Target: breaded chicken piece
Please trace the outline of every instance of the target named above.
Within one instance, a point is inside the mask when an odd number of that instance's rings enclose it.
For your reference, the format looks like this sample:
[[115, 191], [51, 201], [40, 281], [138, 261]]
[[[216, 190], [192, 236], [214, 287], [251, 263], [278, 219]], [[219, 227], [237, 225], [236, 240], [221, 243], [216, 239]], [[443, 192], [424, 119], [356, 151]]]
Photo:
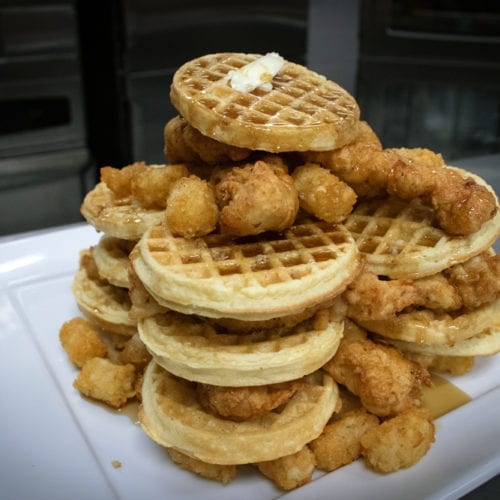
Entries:
[[167, 448], [168, 454], [172, 460], [174, 462], [185, 470], [195, 473], [205, 478], [227, 484], [233, 480], [236, 476], [237, 469], [235, 465], [230, 465], [210, 464], [189, 456], [173, 448]]
[[348, 464], [358, 459], [361, 454], [361, 438], [367, 430], [378, 426], [379, 422], [377, 417], [360, 408], [356, 410], [352, 410], [344, 414], [340, 419], [336, 420], [332, 423], [326, 425], [321, 435], [310, 443], [309, 446], [314, 454], [317, 468], [329, 472]]
[[89, 360], [84, 364], [73, 385], [83, 395], [103, 402], [111, 407], [118, 408], [124, 405], [128, 400], [136, 395], [136, 390], [135, 386], [136, 378], [136, 370], [133, 364], [122, 365], [114, 364], [108, 359], [96, 357]]
[[328, 170], [316, 164], [311, 163], [307, 163], [296, 168], [292, 173], [292, 177], [299, 196], [299, 201], [300, 207], [309, 213], [322, 220], [333, 223], [340, 223], [350, 214], [356, 201], [357, 196], [353, 189]]
[[343, 385], [360, 398], [363, 405], [368, 411], [378, 416], [384, 416], [395, 415], [409, 408], [420, 405], [422, 384], [429, 385], [431, 381], [430, 375], [426, 369], [406, 359], [399, 351], [394, 348], [376, 343], [368, 339], [360, 340], [350, 340], [344, 337], [334, 357], [323, 367], [339, 383]]
[[117, 198], [124, 198], [131, 195], [131, 182], [133, 178], [138, 176], [141, 172], [145, 171], [147, 167], [145, 162], [136, 162], [121, 168], [117, 168], [110, 166], [105, 166], [100, 169], [100, 180], [106, 184], [108, 188], [112, 191]]
[[135, 366], [138, 371], [144, 369], [151, 359], [151, 355], [137, 333], [128, 339], [123, 348], [119, 353], [117, 359], [122, 365], [131, 364]]
[[279, 166], [268, 164], [263, 161], [258, 161], [254, 164], [249, 164], [243, 167], [236, 167], [221, 174], [221, 178], [215, 185], [217, 202], [220, 210], [220, 229], [222, 233], [238, 236], [256, 235], [268, 231], [281, 231], [291, 226], [295, 220], [299, 207], [298, 195], [291, 177]]
[[388, 473], [412, 466], [420, 460], [427, 452], [435, 439], [435, 428], [428, 410], [423, 408], [412, 408], [384, 422], [378, 426], [370, 429], [361, 437], [362, 454], [368, 466], [377, 472]]
[[287, 402], [305, 382], [301, 379], [292, 381], [259, 386], [237, 387], [218, 386], [205, 384], [201, 383], [197, 384], [197, 394], [198, 400], [203, 408], [212, 413], [220, 417], [236, 421], [242, 421], [261, 416]]
[[164, 153], [171, 163], [205, 164], [208, 165], [219, 165], [243, 160], [250, 156], [252, 151], [248, 149], [224, 144], [217, 141], [202, 134], [188, 123], [183, 117], [177, 116], [170, 120], [166, 125], [164, 129]]
[[129, 263], [128, 270], [129, 286], [128, 293], [131, 303], [131, 307], [128, 314], [131, 319], [142, 319], [153, 315], [162, 313], [166, 311], [166, 308], [162, 306], [150, 295], [137, 275], [132, 265]]
[[167, 198], [167, 206], [165, 212], [165, 218], [168, 227], [173, 234], [188, 238], [193, 238], [206, 235], [215, 230], [218, 221], [219, 213], [213, 186], [206, 181], [194, 175], [177, 180], [173, 186]]
[[275, 485], [282, 490], [287, 491], [297, 488], [311, 481], [315, 466], [315, 460], [314, 455], [307, 445], [303, 448], [294, 454], [289, 455], [273, 460], [258, 463], [257, 466], [260, 472], [274, 482]]
[[59, 336], [61, 344], [67, 353], [72, 363], [80, 368], [89, 360], [95, 357], [100, 357], [105, 358], [108, 353], [107, 347], [100, 335], [99, 331], [86, 320], [80, 317], [76, 317], [64, 323], [60, 329]]

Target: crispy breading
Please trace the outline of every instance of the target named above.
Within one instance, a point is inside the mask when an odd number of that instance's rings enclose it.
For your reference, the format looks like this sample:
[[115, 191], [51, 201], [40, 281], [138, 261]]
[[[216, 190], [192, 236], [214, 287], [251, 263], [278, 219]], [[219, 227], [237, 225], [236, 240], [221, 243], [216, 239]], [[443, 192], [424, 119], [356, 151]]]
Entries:
[[236, 421], [243, 421], [261, 416], [287, 402], [305, 382], [301, 379], [292, 381], [259, 386], [237, 387], [218, 386], [199, 383], [196, 391], [199, 403], [207, 410], [220, 417]]
[[378, 426], [379, 422], [377, 417], [360, 408], [345, 413], [340, 419], [336, 420], [332, 423], [326, 425], [321, 435], [310, 443], [308, 444], [315, 456], [317, 468], [328, 472], [350, 463], [358, 459], [361, 454], [361, 438], [368, 429]]
[[165, 213], [165, 217], [167, 225], [172, 233], [187, 238], [199, 237], [210, 233], [215, 229], [218, 221], [219, 213], [213, 186], [206, 181], [194, 175], [177, 180], [173, 186], [167, 200], [167, 205]]
[[173, 448], [167, 448], [168, 455], [179, 466], [186, 470], [197, 474], [205, 478], [227, 484], [233, 480], [236, 477], [237, 469], [236, 465], [224, 465], [207, 463], [185, 454]]
[[425, 368], [404, 358], [400, 352], [394, 348], [376, 343], [368, 339], [362, 340], [355, 340], [343, 339], [334, 357], [323, 367], [337, 382], [346, 386], [351, 392], [360, 397], [363, 406], [372, 413], [379, 416], [395, 415], [409, 408], [420, 405], [421, 399], [421, 384], [431, 384], [430, 374]]
[[357, 196], [353, 189], [328, 170], [316, 164], [311, 163], [307, 163], [296, 168], [292, 173], [292, 177], [299, 196], [300, 207], [309, 213], [320, 219], [334, 223], [340, 223], [350, 214], [357, 198]]
[[435, 439], [435, 428], [428, 410], [423, 408], [412, 408], [384, 422], [378, 426], [367, 430], [361, 439], [362, 454], [368, 466], [378, 472], [387, 473], [412, 466], [420, 460], [427, 452]]
[[128, 293], [131, 303], [131, 307], [128, 314], [130, 318], [138, 320], [146, 317], [165, 312], [166, 308], [162, 306], [150, 295], [137, 275], [131, 263], [129, 263], [128, 270], [129, 286]]
[[224, 144], [208, 137], [202, 134], [188, 123], [182, 116], [176, 116], [167, 123], [164, 129], [164, 153], [171, 163], [187, 163], [211, 165], [219, 165], [243, 160], [251, 155], [252, 151], [248, 149]]
[[261, 473], [273, 481], [276, 486], [282, 490], [287, 491], [297, 488], [311, 481], [315, 466], [315, 460], [314, 455], [307, 445], [299, 451], [291, 455], [284, 456], [277, 459], [258, 463], [257, 466]]
[[443, 373], [448, 373], [455, 376], [461, 375], [466, 373], [473, 369], [475, 358], [472, 356], [447, 356], [419, 353], [408, 352], [402, 352], [406, 358], [418, 363], [432, 372]]
[[295, 220], [299, 207], [299, 198], [291, 177], [283, 171], [281, 167], [260, 161], [253, 164], [249, 164], [243, 167], [236, 167], [223, 174], [221, 180], [216, 183], [216, 197], [220, 210], [220, 226], [221, 232], [237, 236], [255, 235], [268, 231], [281, 231], [291, 226]]
[[108, 352], [107, 346], [101, 337], [99, 331], [86, 320], [80, 317], [76, 317], [66, 322], [61, 326], [59, 333], [60, 342], [67, 353], [72, 363], [81, 368], [87, 361], [95, 357], [106, 357]]
[[108, 188], [112, 191], [117, 198], [124, 198], [131, 195], [131, 182], [133, 178], [137, 176], [147, 168], [145, 162], [136, 162], [119, 169], [111, 166], [105, 166], [100, 169], [100, 180], [106, 184]]
[[135, 386], [136, 378], [136, 370], [133, 364], [121, 365], [115, 364], [108, 359], [104, 358], [94, 357], [86, 362], [75, 380], [73, 385], [83, 395], [103, 402], [111, 407], [118, 408], [124, 405], [128, 400], [136, 395], [136, 390]]
[[138, 333], [137, 333], [128, 339], [123, 348], [118, 355], [118, 361], [122, 364], [132, 364], [139, 370], [143, 369], [151, 359], [151, 355], [144, 344], [141, 340]]

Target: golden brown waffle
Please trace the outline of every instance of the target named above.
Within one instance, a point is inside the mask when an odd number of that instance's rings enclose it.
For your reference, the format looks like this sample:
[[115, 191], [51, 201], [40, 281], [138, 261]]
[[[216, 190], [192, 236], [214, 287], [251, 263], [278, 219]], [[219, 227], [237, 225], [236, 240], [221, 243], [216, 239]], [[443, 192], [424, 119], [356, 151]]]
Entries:
[[140, 338], [154, 357], [157, 363], [170, 372], [185, 379], [215, 385], [223, 385], [237, 387], [263, 385], [297, 379], [318, 369], [334, 356], [342, 337], [343, 322], [327, 312], [325, 324], [317, 325], [313, 318], [291, 329], [275, 329], [244, 334], [233, 334], [219, 333], [207, 322], [193, 317], [171, 312], [139, 320], [138, 327]]
[[423, 204], [417, 198], [406, 202], [395, 198], [376, 198], [359, 203], [344, 223], [355, 239], [359, 249], [366, 257], [366, 270], [395, 279], [402, 278], [417, 278], [434, 274], [455, 264], [463, 262], [489, 248], [497, 238], [500, 227], [500, 212], [492, 219], [486, 222], [478, 232], [467, 236], [455, 236], [447, 234], [435, 225], [435, 214], [433, 209]]
[[386, 320], [356, 320], [357, 323], [369, 331], [391, 339], [402, 340], [419, 344], [444, 345], [449, 346], [477, 335], [489, 328], [500, 330], [500, 297], [493, 302], [483, 305], [473, 310], [461, 313], [449, 313], [424, 309], [398, 314]]
[[138, 240], [147, 229], [152, 226], [161, 222], [164, 218], [164, 210], [154, 209], [148, 209], [141, 207], [138, 201], [130, 198], [124, 199], [117, 199], [109, 188], [103, 182], [99, 182], [85, 197], [81, 207], [81, 213], [88, 223], [95, 227], [98, 231], [102, 231], [107, 235], [122, 239], [133, 240]]
[[146, 433], [155, 441], [164, 447], [171, 447], [205, 462], [221, 464], [244, 464], [270, 460], [299, 451], [302, 447], [320, 434], [335, 409], [338, 399], [338, 389], [332, 378], [324, 372], [317, 372], [307, 377], [307, 383], [278, 411], [271, 411], [264, 416], [243, 422], [236, 422], [219, 418], [205, 411], [198, 402], [193, 384], [170, 374], [153, 361], [149, 364], [144, 376], [142, 392], [142, 407], [139, 413], [139, 420]]
[[272, 90], [256, 89], [249, 93], [233, 90], [228, 81], [228, 74], [239, 69], [261, 56], [255, 54], [219, 53], [204, 56], [188, 62], [179, 68], [174, 76], [170, 94], [173, 105], [186, 120], [203, 134], [220, 142], [238, 147], [272, 152], [320, 150], [330, 150], [343, 146], [354, 139], [359, 121], [359, 108], [354, 98], [338, 85], [302, 66], [287, 61], [272, 81]]
[[95, 325], [107, 331], [123, 335], [132, 335], [137, 332], [137, 328], [136, 321], [129, 318], [128, 313], [131, 306], [127, 290], [110, 284], [104, 280], [91, 279], [88, 275], [85, 269], [79, 269], [75, 275], [72, 286], [73, 294], [79, 308], [86, 317]]
[[279, 233], [267, 233], [254, 238], [234, 240], [227, 236], [212, 234], [202, 238], [186, 239], [172, 235], [165, 225], [154, 226], [141, 239], [130, 255], [135, 271], [147, 290], [161, 305], [186, 314], [196, 314], [208, 317], [227, 317], [245, 320], [265, 320], [280, 316], [295, 314], [332, 298], [342, 292], [359, 270], [359, 254], [353, 239], [343, 226], [322, 222], [305, 221]]
[[412, 353], [429, 355], [458, 357], [463, 356], [487, 356], [496, 354], [500, 352], [500, 329], [497, 324], [496, 328], [488, 328], [476, 335], [467, 339], [457, 342], [452, 345], [421, 344], [413, 342], [400, 341], [392, 339], [383, 339], [404, 353]]
[[92, 254], [100, 276], [111, 283], [113, 285], [124, 288], [129, 288], [128, 268], [129, 264], [129, 254], [135, 243], [134, 241], [117, 238], [104, 235], [100, 239], [98, 245], [92, 248]]

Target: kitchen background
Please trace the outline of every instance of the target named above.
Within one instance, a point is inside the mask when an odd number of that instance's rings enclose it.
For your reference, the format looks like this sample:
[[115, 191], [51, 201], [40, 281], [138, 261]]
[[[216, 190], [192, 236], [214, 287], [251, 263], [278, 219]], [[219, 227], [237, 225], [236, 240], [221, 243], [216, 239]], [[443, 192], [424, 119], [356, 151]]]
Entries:
[[169, 83], [177, 67], [192, 57], [216, 51], [277, 52], [295, 62], [306, 64], [346, 87], [359, 101], [363, 118], [371, 124], [386, 146], [423, 146], [441, 152], [447, 161], [500, 152], [500, 2], [493, 0], [458, 1], [392, 0], [254, 0], [247, 2], [224, 0], [48, 0], [0, 0], [0, 235], [81, 221], [79, 206], [84, 195], [96, 182], [101, 165], [122, 166], [136, 160], [164, 164], [162, 130], [165, 123], [176, 114], [169, 101]]

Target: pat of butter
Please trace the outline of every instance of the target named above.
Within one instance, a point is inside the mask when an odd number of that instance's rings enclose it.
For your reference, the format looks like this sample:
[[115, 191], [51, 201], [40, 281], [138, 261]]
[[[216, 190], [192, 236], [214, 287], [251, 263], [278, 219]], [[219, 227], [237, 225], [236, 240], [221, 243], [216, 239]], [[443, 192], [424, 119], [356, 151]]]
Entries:
[[267, 54], [235, 71], [234, 70], [228, 73], [229, 82], [231, 87], [236, 90], [242, 92], [250, 92], [259, 87], [264, 86], [270, 89], [272, 88], [271, 82], [274, 77], [281, 69], [285, 61], [279, 54], [273, 52]]

